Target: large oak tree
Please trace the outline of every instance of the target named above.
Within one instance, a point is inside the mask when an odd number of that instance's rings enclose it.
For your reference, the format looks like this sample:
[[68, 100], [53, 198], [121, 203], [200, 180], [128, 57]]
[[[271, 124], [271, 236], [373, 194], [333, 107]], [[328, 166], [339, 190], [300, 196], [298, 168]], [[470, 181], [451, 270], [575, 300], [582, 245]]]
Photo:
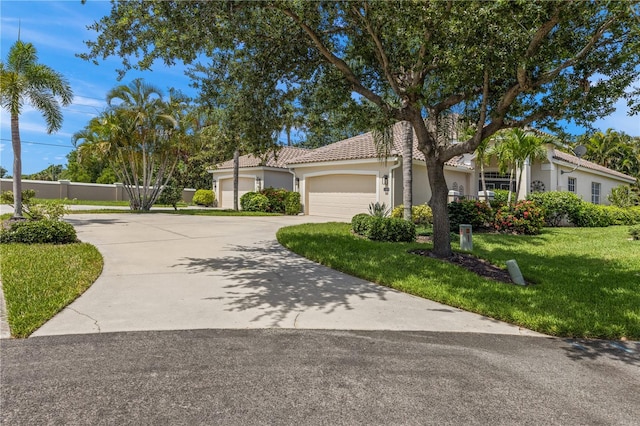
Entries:
[[[92, 26], [100, 34], [85, 57], [92, 60], [120, 55], [125, 67], [149, 68], [158, 58], [171, 65], [177, 59], [190, 62], [200, 56], [241, 46], [256, 52], [253, 60], [278, 70], [282, 80], [305, 86], [319, 83], [318, 77], [329, 75], [337, 77], [321, 81], [330, 97], [357, 96], [376, 106], [387, 119], [410, 122], [415, 132], [418, 146], [425, 156], [432, 195], [430, 203], [434, 213], [434, 254], [444, 257], [451, 255], [444, 165], [450, 158], [474, 151], [482, 141], [502, 129], [533, 125], [550, 127], [562, 119], [584, 124], [609, 113], [640, 73], [640, 4], [635, 1], [561, 1], [397, 1], [221, 1], [213, 2], [121, 1], [113, 4], [111, 13]], [[474, 123], [475, 132], [465, 140], [458, 140], [451, 130], [452, 115], [460, 114]]]

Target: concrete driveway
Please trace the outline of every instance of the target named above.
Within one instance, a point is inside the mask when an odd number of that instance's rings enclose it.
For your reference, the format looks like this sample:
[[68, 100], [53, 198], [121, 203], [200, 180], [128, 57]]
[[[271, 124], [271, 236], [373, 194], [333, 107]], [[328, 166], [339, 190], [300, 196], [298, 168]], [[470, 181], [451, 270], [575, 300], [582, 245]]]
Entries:
[[448, 331], [524, 335], [538, 335], [528, 330], [402, 293], [334, 271], [291, 253], [276, 242], [275, 233], [282, 226], [312, 222], [327, 222], [333, 219], [317, 217], [216, 217], [151, 214], [87, 214], [69, 216], [68, 220], [76, 227], [80, 240], [96, 245], [105, 258], [103, 274], [85, 293], [37, 331], [32, 336], [151, 330], [284, 328], [361, 330], [399, 330]]

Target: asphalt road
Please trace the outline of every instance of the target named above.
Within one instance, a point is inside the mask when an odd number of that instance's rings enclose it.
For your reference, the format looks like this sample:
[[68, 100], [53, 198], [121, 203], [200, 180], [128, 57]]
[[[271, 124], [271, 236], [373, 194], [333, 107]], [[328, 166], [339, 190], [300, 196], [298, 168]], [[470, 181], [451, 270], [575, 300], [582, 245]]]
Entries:
[[201, 330], [112, 333], [42, 337], [1, 341], [1, 422], [8, 425], [59, 425], [304, 424], [484, 424], [498, 425], [527, 424], [589, 425], [594, 424], [637, 425], [640, 420], [640, 343], [624, 342], [578, 341], [541, 337], [417, 331], [340, 331], [264, 329], [256, 330]]

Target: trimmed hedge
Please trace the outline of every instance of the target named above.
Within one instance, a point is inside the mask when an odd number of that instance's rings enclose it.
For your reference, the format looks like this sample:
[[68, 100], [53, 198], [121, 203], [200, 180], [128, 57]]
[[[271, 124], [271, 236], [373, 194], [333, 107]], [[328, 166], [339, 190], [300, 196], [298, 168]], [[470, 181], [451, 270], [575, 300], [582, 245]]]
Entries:
[[490, 205], [485, 202], [470, 200], [460, 200], [448, 204], [448, 211], [450, 223], [450, 232], [459, 232], [459, 225], [464, 224], [471, 224], [473, 229], [490, 227], [493, 222], [494, 213]]
[[284, 203], [285, 207], [284, 213], [287, 215], [298, 215], [301, 211], [301, 197], [299, 192], [287, 192]]
[[563, 219], [569, 219], [576, 214], [584, 202], [579, 196], [571, 192], [565, 191], [552, 191], [550, 192], [537, 192], [529, 194], [527, 199], [534, 202], [543, 209], [546, 225], [550, 227], [559, 227]]
[[543, 209], [531, 201], [521, 201], [514, 205], [506, 205], [499, 209], [494, 219], [494, 226], [497, 231], [509, 233], [533, 235], [540, 233], [544, 225]]
[[[432, 210], [429, 205], [424, 204], [412, 206], [412, 222], [417, 225], [424, 225], [433, 223], [433, 215]], [[393, 209], [391, 213], [391, 217], [396, 218], [404, 218], [404, 207], [402, 204], [397, 206]]]
[[416, 229], [414, 223], [397, 218], [373, 216], [365, 214], [357, 214], [352, 219], [352, 228], [355, 233], [366, 237], [371, 240], [377, 241], [396, 242], [410, 242], [415, 241], [416, 235]]
[[282, 189], [277, 189], [271, 187], [260, 190], [260, 194], [267, 196], [268, 202], [265, 212], [278, 213], [285, 213], [286, 209], [285, 202], [287, 195], [289, 191]]
[[268, 197], [260, 193], [252, 192], [248, 192], [241, 196], [240, 201], [241, 206], [242, 210], [246, 211], [261, 212], [268, 212], [269, 202]]
[[72, 225], [63, 221], [47, 219], [34, 221], [30, 220], [11, 223], [10, 228], [0, 230], [0, 243], [6, 243], [43, 244], [65, 244], [78, 242], [76, 231]]
[[193, 197], [192, 202], [197, 205], [212, 207], [215, 201], [215, 196], [212, 190], [200, 189], [195, 192]]

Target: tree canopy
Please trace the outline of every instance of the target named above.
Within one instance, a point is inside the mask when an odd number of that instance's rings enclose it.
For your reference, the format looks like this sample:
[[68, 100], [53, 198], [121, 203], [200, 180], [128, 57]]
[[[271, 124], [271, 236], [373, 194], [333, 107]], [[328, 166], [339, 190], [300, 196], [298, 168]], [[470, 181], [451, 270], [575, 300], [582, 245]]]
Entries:
[[[269, 71], [279, 82], [311, 87], [322, 87], [335, 106], [348, 97], [360, 100], [362, 109], [374, 104], [383, 118], [412, 123], [419, 148], [425, 155], [432, 196], [430, 203], [434, 213], [434, 253], [439, 256], [451, 255], [446, 199], [448, 190], [444, 176], [444, 162], [458, 155], [474, 151], [480, 143], [501, 129], [534, 125], [554, 128], [560, 119], [586, 124], [613, 111], [615, 102], [629, 94], [625, 92], [640, 74], [640, 4], [636, 1], [623, 2], [609, 1], [576, 2], [556, 1], [389, 2], [385, 1], [231, 1], [203, 2], [125, 1], [113, 3], [111, 13], [92, 26], [99, 34], [97, 40], [88, 43], [90, 50], [84, 57], [95, 60], [118, 54], [122, 58], [125, 71], [129, 67], [149, 68], [158, 58], [170, 66], [177, 60], [193, 63], [199, 55], [212, 56], [221, 51], [233, 51], [239, 48], [251, 51], [255, 67]], [[475, 132], [465, 140], [456, 140], [450, 129], [451, 116], [461, 115], [474, 124]]]

